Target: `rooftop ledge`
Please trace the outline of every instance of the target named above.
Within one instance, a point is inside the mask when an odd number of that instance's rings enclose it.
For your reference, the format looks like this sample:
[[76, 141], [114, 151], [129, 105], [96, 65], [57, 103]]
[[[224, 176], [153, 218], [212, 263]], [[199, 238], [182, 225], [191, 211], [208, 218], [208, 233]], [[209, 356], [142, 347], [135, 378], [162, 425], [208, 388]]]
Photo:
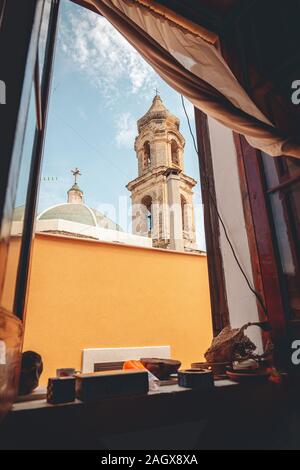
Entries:
[[69, 240], [85, 243], [89, 243], [96, 244], [127, 248], [148, 251], [158, 252], [166, 254], [174, 254], [186, 256], [194, 256], [207, 257], [207, 253], [203, 251], [199, 251], [199, 253], [173, 250], [151, 247], [140, 246], [123, 243], [119, 242], [115, 242], [85, 238], [82, 238], [70, 235], [57, 234], [40, 232], [36, 232], [34, 237], [41, 238], [49, 238]]

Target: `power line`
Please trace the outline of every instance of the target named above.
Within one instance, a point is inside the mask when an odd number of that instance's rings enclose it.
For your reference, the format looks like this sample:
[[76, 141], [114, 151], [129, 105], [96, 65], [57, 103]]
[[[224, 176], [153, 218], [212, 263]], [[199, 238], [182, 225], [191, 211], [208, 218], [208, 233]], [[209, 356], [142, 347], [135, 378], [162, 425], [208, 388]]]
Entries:
[[67, 126], [84, 142], [96, 153], [97, 153], [97, 156], [107, 163], [114, 167], [116, 169], [128, 178], [130, 179], [131, 177], [112, 161], [103, 157], [98, 149], [92, 144], [82, 135], [79, 132], [79, 131], [66, 121], [55, 111], [53, 111], [60, 120]]

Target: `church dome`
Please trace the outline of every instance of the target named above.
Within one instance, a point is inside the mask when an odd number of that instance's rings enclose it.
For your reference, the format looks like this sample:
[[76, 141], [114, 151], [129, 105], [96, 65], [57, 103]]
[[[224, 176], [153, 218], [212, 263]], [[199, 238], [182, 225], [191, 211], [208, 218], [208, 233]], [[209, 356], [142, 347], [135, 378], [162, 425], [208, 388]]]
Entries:
[[83, 204], [62, 203], [54, 206], [44, 211], [38, 216], [38, 220], [49, 220], [58, 219], [70, 221], [92, 226], [97, 226], [95, 215], [89, 207]]
[[121, 227], [110, 219], [105, 215], [95, 209], [93, 209], [84, 204], [73, 203], [62, 203], [54, 206], [44, 211], [38, 216], [38, 220], [54, 220], [59, 219], [83, 224], [96, 227], [100, 227], [109, 229], [113, 230], [122, 231]]
[[98, 227], [118, 231], [122, 231], [121, 227], [110, 219], [104, 214], [86, 205], [84, 202], [83, 192], [80, 188], [77, 182], [77, 177], [81, 175], [80, 170], [77, 168], [71, 171], [75, 179], [74, 183], [67, 193], [67, 203], [58, 204], [45, 210], [36, 218], [41, 221], [50, 220], [62, 220], [86, 225], [90, 227]]
[[160, 96], [157, 93], [153, 99], [152, 104], [146, 114], [137, 121], [138, 131], [141, 132], [141, 129], [145, 126], [152, 120], [167, 120], [174, 125], [179, 129], [180, 120], [167, 109], [162, 100]]

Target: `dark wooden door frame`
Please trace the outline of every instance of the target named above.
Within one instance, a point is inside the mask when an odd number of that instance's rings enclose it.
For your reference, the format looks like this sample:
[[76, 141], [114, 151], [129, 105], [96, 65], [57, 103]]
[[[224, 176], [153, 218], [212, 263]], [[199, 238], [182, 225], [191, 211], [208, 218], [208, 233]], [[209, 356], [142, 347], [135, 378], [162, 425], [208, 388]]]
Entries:
[[195, 122], [196, 126], [201, 185], [201, 189], [204, 212], [204, 222], [207, 256], [212, 318], [214, 337], [225, 327], [229, 325], [230, 321], [227, 300], [225, 280], [222, 256], [220, 245], [220, 227], [217, 214], [208, 192], [207, 185], [209, 185], [210, 192], [216, 200], [212, 158], [207, 116], [202, 112], [195, 108]]

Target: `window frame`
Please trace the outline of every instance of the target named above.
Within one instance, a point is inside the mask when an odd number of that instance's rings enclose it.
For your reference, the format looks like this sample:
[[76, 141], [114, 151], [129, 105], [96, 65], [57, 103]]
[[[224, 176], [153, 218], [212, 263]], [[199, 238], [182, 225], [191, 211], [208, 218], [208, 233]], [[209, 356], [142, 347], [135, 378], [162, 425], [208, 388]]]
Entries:
[[[1, 144], [2, 148], [2, 156], [0, 166], [1, 177], [0, 188], [1, 253], [0, 282], [0, 307], [3, 308], [2, 301], [2, 294], [4, 283], [6, 264], [8, 254], [10, 227], [12, 222], [14, 206], [18, 183], [18, 179], [21, 163], [24, 140], [32, 85], [40, 26], [43, 8], [43, 1], [30, 0], [20, 6], [14, 1], [5, 3], [2, 15], [2, 24], [0, 34], [0, 57], [4, 73], [4, 80], [8, 87], [7, 98], [7, 104], [1, 107], [1, 127], [7, 131], [3, 137]], [[14, 37], [16, 28], [20, 36], [19, 46], [15, 49], [16, 55], [12, 58], [7, 53], [6, 44], [15, 39]], [[16, 17], [14, 12], [19, 8], [19, 13]]]
[[[6, 104], [0, 107], [0, 127], [6, 130], [1, 139], [0, 180], [0, 323], [1, 342], [4, 342], [6, 353], [6, 364], [2, 365], [5, 381], [2, 385], [0, 393], [0, 421], [9, 409], [17, 392], [21, 350], [24, 332], [23, 317], [23, 308], [17, 312], [14, 307], [7, 309], [3, 304], [3, 293], [9, 247], [10, 234], [21, 166], [28, 113], [34, 79], [39, 36], [44, 4], [44, 0], [27, 0], [23, 3], [16, 0], [12, 0], [2, 3], [0, 35], [0, 60], [2, 65], [1, 76], [7, 87]], [[18, 267], [17, 284], [12, 294], [16, 302], [18, 288], [25, 293], [28, 277], [28, 268], [31, 244], [26, 244], [25, 238], [32, 234], [29, 226], [26, 233], [22, 237], [21, 255], [17, 259]], [[27, 218], [24, 222], [25, 228], [30, 217], [34, 217], [35, 207], [30, 205], [29, 193], [37, 192], [37, 181], [40, 176], [32, 171], [26, 183], [27, 199]], [[41, 155], [35, 149], [31, 156], [31, 164], [33, 169]], [[13, 44], [15, 54], [7, 54], [7, 44]], [[18, 40], [14, 37], [18, 31]], [[18, 286], [19, 282], [23, 282], [23, 286]], [[58, 0], [51, 0], [57, 4]]]
[[27, 282], [29, 277], [32, 246], [34, 235], [34, 229], [36, 214], [42, 161], [47, 124], [48, 111], [54, 59], [57, 34], [58, 18], [60, 6], [60, 0], [51, 0], [51, 7], [49, 19], [45, 53], [45, 59], [41, 81], [39, 74], [39, 58], [37, 49], [34, 78], [37, 120], [38, 125], [36, 129], [33, 146], [29, 182], [29, 190], [27, 194], [24, 221], [24, 226], [18, 272], [14, 305], [14, 311], [19, 318], [23, 320], [27, 298]]
[[[60, 0], [50, 0], [51, 4], [42, 79], [40, 80], [38, 56], [40, 32], [46, 0], [31, 0], [23, 4], [22, 9], [14, 1], [3, 3], [2, 18], [2, 28], [0, 32], [0, 56], [3, 66], [5, 83], [9, 84], [8, 105], [5, 105], [7, 116], [1, 115], [1, 123], [7, 130], [2, 143], [2, 158], [0, 164], [1, 175], [0, 190], [1, 250], [0, 283], [0, 308], [11, 313], [23, 322], [26, 303], [26, 295], [35, 218], [37, 196], [39, 187], [40, 171], [46, 127], [47, 113], [56, 36], [57, 22]], [[17, 262], [16, 282], [13, 294], [13, 305], [8, 310], [2, 301], [9, 249], [10, 231], [15, 203], [23, 154], [23, 150], [32, 86], [35, 94], [36, 126], [30, 161], [29, 177], [26, 183], [26, 196], [24, 222], [24, 226], [21, 238], [21, 247]], [[14, 38], [16, 27], [19, 32], [22, 45], [17, 48], [18, 56], [12, 58], [7, 53], [5, 45]], [[20, 13], [17, 17], [17, 25], [15, 12], [18, 7]]]

